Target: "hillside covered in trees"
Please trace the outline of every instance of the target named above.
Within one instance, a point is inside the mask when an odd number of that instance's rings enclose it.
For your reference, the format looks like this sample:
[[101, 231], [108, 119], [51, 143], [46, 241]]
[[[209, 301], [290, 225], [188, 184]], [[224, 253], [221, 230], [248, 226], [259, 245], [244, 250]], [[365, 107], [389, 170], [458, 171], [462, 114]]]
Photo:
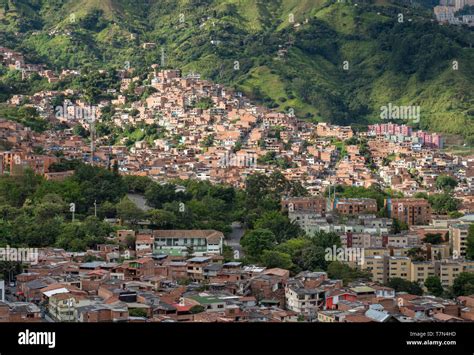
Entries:
[[[0, 41], [4, 46], [23, 52], [31, 62], [45, 63], [53, 69], [76, 68], [86, 72], [90, 68], [122, 68], [128, 63], [140, 73], [153, 62], [180, 69], [187, 73], [195, 70], [213, 81], [231, 86], [270, 107], [283, 111], [294, 109], [299, 117], [357, 126], [379, 120], [380, 107], [389, 103], [421, 106], [420, 128], [462, 135], [471, 144], [474, 138], [474, 54], [472, 29], [453, 26], [439, 26], [432, 17], [431, 3], [380, 0], [359, 2], [314, 0], [186, 0], [174, 1], [82, 0], [78, 1], [0, 0]], [[13, 79], [0, 70], [2, 91], [11, 90]], [[154, 43], [145, 50], [144, 43]]]

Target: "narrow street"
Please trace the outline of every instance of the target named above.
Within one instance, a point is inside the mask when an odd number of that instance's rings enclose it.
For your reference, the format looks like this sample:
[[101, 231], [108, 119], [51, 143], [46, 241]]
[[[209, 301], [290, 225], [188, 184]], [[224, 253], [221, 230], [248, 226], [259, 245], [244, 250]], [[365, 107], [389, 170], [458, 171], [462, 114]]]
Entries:
[[231, 226], [232, 227], [232, 231], [227, 237], [225, 241], [225, 244], [231, 247], [234, 251], [238, 251], [239, 254], [239, 258], [242, 258], [244, 256], [243, 251], [240, 245], [240, 241], [243, 236], [245, 232], [245, 230], [242, 226], [240, 222], [233, 222]]
[[144, 196], [140, 194], [128, 193], [127, 192], [127, 197], [139, 208], [145, 211], [152, 209], [153, 208], [149, 207], [146, 203], [146, 200]]

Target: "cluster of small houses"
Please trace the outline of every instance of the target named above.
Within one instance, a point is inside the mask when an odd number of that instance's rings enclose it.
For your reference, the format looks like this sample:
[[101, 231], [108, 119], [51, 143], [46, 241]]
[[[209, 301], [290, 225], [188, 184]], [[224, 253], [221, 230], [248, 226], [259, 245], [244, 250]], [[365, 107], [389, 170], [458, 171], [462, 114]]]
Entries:
[[[22, 274], [17, 275], [15, 287], [8, 284], [0, 306], [0, 321], [72, 321], [76, 322], [117, 321], [273, 322], [294, 321], [344, 322], [429, 321], [445, 322], [474, 320], [474, 295], [451, 300], [398, 293], [383, 285], [389, 276], [410, 279], [410, 268], [416, 277], [423, 266], [423, 278], [447, 267], [452, 269], [473, 268], [470, 263], [462, 261], [424, 265], [412, 263], [405, 254], [409, 248], [419, 244], [416, 227], [435, 223], [428, 201], [409, 197], [418, 192], [437, 193], [436, 177], [449, 174], [459, 182], [453, 193], [462, 203], [460, 211], [467, 213], [474, 212], [474, 158], [454, 156], [441, 151], [443, 140], [441, 136], [390, 123], [370, 126], [368, 132], [355, 134], [350, 127], [322, 123], [316, 124], [295, 118], [294, 112], [278, 113], [253, 105], [241, 94], [201, 79], [197, 74], [182, 76], [180, 70], [162, 70], [154, 64], [145, 82], [134, 76], [132, 68], [119, 71], [120, 90], [107, 90], [115, 99], [101, 102], [94, 109], [94, 116], [100, 122], [101, 110], [108, 105], [114, 105], [113, 123], [119, 127], [156, 124], [166, 129], [168, 135], [150, 142], [141, 140], [128, 147], [124, 141], [112, 146], [105, 143], [108, 137], [96, 138], [93, 144], [74, 134], [72, 128], [38, 133], [15, 122], [0, 119], [0, 140], [11, 147], [0, 152], [0, 174], [20, 175], [26, 166], [49, 179], [62, 180], [74, 172], [50, 172], [49, 167], [57, 161], [59, 153], [68, 159], [77, 159], [108, 168], [116, 163], [122, 174], [146, 176], [159, 180], [172, 179], [195, 179], [244, 187], [246, 177], [253, 173], [271, 173], [276, 168], [260, 159], [271, 153], [289, 163], [287, 167], [278, 167], [288, 180], [301, 181], [312, 197], [282, 201], [282, 207], [288, 210], [289, 216], [309, 234], [319, 231], [338, 232], [345, 247], [360, 246], [375, 253], [364, 256], [374, 277], [372, 281], [360, 281], [344, 286], [341, 280], [330, 280], [326, 273], [305, 271], [291, 277], [289, 270], [243, 265], [239, 261], [224, 262], [222, 255], [224, 236], [217, 231], [157, 231], [136, 234], [136, 249], [121, 252], [115, 244], [100, 245], [98, 251], [75, 253], [49, 248], [41, 250], [39, 262], [28, 266]], [[11, 98], [10, 105], [35, 107], [43, 119], [90, 128], [91, 122], [75, 114], [92, 109], [77, 91], [69, 90], [40, 92], [30, 96], [17, 95]], [[390, 218], [376, 218], [377, 204], [374, 199], [327, 199], [321, 197], [326, 188], [334, 185], [391, 187], [409, 198], [386, 200]], [[54, 82], [67, 75], [81, 75], [74, 71], [63, 71], [59, 76], [40, 65], [25, 64], [22, 54], [0, 47], [0, 61], [11, 69], [22, 71], [24, 78], [34, 71]], [[466, 252], [461, 243], [467, 236], [466, 222], [459, 228], [458, 221], [443, 222], [443, 228], [459, 240], [459, 256]], [[393, 217], [410, 225], [409, 235], [388, 236]], [[375, 171], [358, 144], [336, 145], [352, 138], [365, 139]], [[127, 92], [132, 88], [140, 96], [150, 87], [155, 90], [144, 100], [128, 102]], [[52, 102], [61, 95], [80, 97], [75, 101], [67, 99], [59, 111]], [[432, 246], [425, 251], [431, 258], [435, 251], [449, 259], [451, 251]], [[333, 210], [339, 216], [357, 216], [355, 220], [342, 222], [331, 217]], [[206, 109], [198, 104], [204, 99], [211, 99], [212, 107]], [[183, 250], [192, 246], [193, 257], [183, 256]], [[130, 231], [119, 231], [118, 240], [126, 238]], [[380, 266], [384, 270], [381, 276], [375, 272]], [[453, 273], [445, 285], [452, 285]], [[87, 261], [91, 257], [101, 261]]]
[[[145, 237], [136, 239], [141, 241], [131, 255], [122, 253], [116, 244], [99, 245], [98, 250], [79, 253], [73, 253], [51, 248], [40, 249], [37, 262], [26, 265], [24, 272], [15, 276], [15, 285], [8, 284], [5, 298], [0, 304], [0, 321], [9, 322], [195, 322], [294, 322], [298, 321], [321, 322], [458, 322], [474, 320], [474, 295], [451, 300], [427, 296], [419, 296], [400, 292], [372, 281], [360, 280], [344, 285], [342, 280], [329, 279], [327, 273], [305, 271], [292, 276], [289, 270], [248, 265], [244, 265], [238, 261], [225, 262], [218, 249], [211, 252], [201, 249], [193, 256], [176, 253], [173, 245], [163, 253], [150, 253], [139, 245], [148, 245]], [[193, 244], [200, 246], [199, 239], [205, 239], [212, 244], [221, 242], [221, 233], [214, 231], [187, 231], [186, 240], [195, 236]], [[168, 239], [172, 245], [176, 242], [175, 236], [184, 231], [156, 231], [155, 240]], [[121, 231], [118, 239], [129, 235], [130, 231]]]
[[[145, 80], [135, 75], [133, 68], [120, 69], [118, 79], [121, 88], [106, 91], [115, 98], [103, 100], [93, 107], [85, 101], [80, 92], [69, 89], [62, 91], [42, 91], [31, 96], [15, 95], [10, 100], [10, 105], [23, 105], [35, 107], [43, 119], [67, 124], [71, 127], [80, 124], [89, 130], [91, 122], [75, 113], [93, 111], [94, 117], [100, 123], [103, 107], [114, 106], [113, 124], [119, 127], [156, 124], [166, 130], [166, 135], [151, 142], [145, 139], [137, 141], [130, 146], [126, 137], [112, 146], [107, 143], [109, 137], [95, 137], [93, 146], [81, 137], [73, 135], [72, 128], [59, 131], [49, 131], [39, 134], [10, 123], [1, 122], [1, 137], [14, 145], [9, 151], [4, 152], [3, 167], [15, 172], [15, 165], [32, 167], [38, 173], [47, 174], [51, 161], [59, 153], [69, 159], [77, 159], [107, 167], [117, 164], [122, 174], [149, 176], [155, 179], [197, 179], [243, 187], [247, 176], [254, 173], [271, 173], [276, 167], [260, 159], [271, 153], [287, 162], [287, 167], [277, 167], [287, 179], [302, 182], [311, 195], [320, 195], [329, 185], [372, 186], [388, 187], [409, 197], [419, 192], [436, 193], [436, 177], [449, 174], [459, 182], [453, 194], [462, 201], [461, 211], [474, 212], [474, 160], [472, 156], [462, 157], [442, 152], [444, 138], [438, 134], [412, 130], [410, 126], [387, 123], [370, 126], [368, 132], [354, 133], [351, 127], [320, 123], [316, 124], [296, 118], [293, 109], [286, 113], [279, 113], [254, 105], [240, 93], [201, 79], [199, 74], [182, 75], [179, 70], [161, 70], [159, 64], [153, 64]], [[378, 169], [373, 170], [357, 144], [346, 146], [343, 153], [334, 141], [345, 141], [353, 137], [365, 139], [374, 164]], [[22, 54], [0, 47], [0, 58], [13, 69], [25, 65]], [[152, 90], [145, 100], [129, 101], [129, 89], [140, 97], [148, 90]], [[53, 105], [54, 99], [63, 95], [67, 98], [59, 111]], [[212, 101], [212, 107], [206, 108], [198, 105], [203, 99]], [[59, 77], [66, 75], [80, 75], [79, 71], [63, 71]], [[42, 147], [44, 154], [35, 154], [34, 147]]]

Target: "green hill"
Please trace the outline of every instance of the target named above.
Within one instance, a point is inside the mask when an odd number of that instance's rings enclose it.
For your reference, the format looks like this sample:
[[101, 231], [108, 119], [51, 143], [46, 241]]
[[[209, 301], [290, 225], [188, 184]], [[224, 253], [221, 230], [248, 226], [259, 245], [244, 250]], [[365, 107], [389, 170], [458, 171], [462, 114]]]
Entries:
[[[4, 45], [25, 52], [31, 61], [44, 62], [55, 68], [113, 67], [121, 68], [128, 62], [140, 71], [153, 63], [160, 63], [163, 51], [166, 66], [182, 68], [184, 72], [198, 71], [206, 78], [234, 87], [267, 106], [282, 110], [295, 109], [297, 116], [355, 126], [379, 121], [380, 107], [391, 103], [395, 105], [421, 105], [420, 127], [464, 136], [471, 145], [474, 141], [474, 36], [472, 28], [441, 26], [432, 20], [431, 1], [425, 7], [417, 3], [381, 0], [360, 2], [313, 0], [144, 0], [140, 1], [112, 0], [47, 1], [37, 0], [0, 0], [0, 40]], [[144, 42], [156, 42], [155, 49], [142, 49]], [[398, 22], [399, 14], [403, 14], [403, 23]]]

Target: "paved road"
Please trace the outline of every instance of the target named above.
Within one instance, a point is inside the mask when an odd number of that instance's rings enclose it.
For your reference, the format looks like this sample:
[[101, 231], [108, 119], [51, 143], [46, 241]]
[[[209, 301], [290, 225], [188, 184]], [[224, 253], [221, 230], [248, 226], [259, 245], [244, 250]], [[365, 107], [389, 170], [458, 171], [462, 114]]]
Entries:
[[242, 249], [240, 245], [240, 241], [245, 232], [245, 230], [241, 225], [239, 222], [233, 222], [231, 228], [232, 226], [232, 232], [228, 235], [226, 239], [225, 244], [231, 247], [234, 251], [238, 251], [240, 257], [244, 256]]
[[128, 193], [127, 196], [137, 207], [145, 211], [152, 209], [153, 208], [149, 207], [146, 203], [146, 200], [143, 195], [137, 194]]

